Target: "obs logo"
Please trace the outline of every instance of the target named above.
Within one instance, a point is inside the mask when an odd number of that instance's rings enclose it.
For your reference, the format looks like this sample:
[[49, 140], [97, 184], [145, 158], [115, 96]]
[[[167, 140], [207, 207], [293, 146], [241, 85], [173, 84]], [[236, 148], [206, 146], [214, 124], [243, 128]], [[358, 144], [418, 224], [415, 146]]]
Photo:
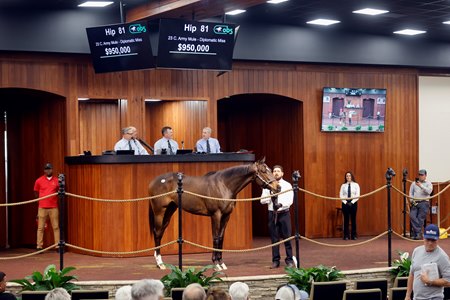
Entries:
[[213, 30], [215, 34], [233, 34], [234, 29], [226, 25], [217, 25], [215, 26], [214, 26]]
[[146, 32], [146, 27], [140, 24], [132, 24], [130, 25], [129, 26], [129, 32], [133, 34], [137, 34], [139, 33]]

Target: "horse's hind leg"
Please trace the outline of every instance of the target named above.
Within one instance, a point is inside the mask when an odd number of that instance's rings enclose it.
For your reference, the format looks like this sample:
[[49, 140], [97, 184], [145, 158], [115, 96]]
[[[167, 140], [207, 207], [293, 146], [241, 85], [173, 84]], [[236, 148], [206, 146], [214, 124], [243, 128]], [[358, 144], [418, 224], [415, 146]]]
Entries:
[[[159, 247], [161, 245], [161, 241], [165, 230], [170, 222], [171, 217], [178, 207], [171, 201], [166, 207], [162, 207], [155, 212], [154, 213], [154, 226], [153, 230], [155, 245], [155, 247]], [[165, 267], [160, 254], [160, 248], [155, 250], [154, 254], [157, 265], [160, 269], [165, 269]]]
[[[217, 212], [211, 216], [212, 235], [213, 241], [213, 248], [218, 249], [220, 248], [220, 236], [219, 238], [220, 222], [221, 215], [220, 211]], [[213, 250], [212, 257], [212, 261], [215, 266], [215, 270], [218, 271], [222, 270], [218, 258], [219, 252], [215, 250]]]

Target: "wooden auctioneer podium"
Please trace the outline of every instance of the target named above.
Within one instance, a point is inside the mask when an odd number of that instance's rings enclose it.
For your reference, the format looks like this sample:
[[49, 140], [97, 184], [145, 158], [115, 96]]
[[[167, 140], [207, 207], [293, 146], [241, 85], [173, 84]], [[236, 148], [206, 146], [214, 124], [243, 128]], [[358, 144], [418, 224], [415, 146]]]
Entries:
[[[120, 200], [148, 197], [148, 184], [155, 177], [166, 172], [181, 172], [186, 175], [200, 176], [212, 171], [254, 162], [254, 154], [220, 153], [222, 154], [200, 154], [144, 156], [124, 155], [82, 156], [65, 157], [66, 171], [66, 192], [87, 197]], [[102, 202], [70, 197], [66, 197], [67, 218], [66, 223], [66, 241], [71, 244], [93, 250], [112, 252], [126, 252], [147, 249], [154, 246], [153, 235], [150, 231], [148, 218], [149, 200], [130, 202], [115, 201], [111, 202]], [[224, 249], [245, 249], [252, 247], [252, 202], [241, 202], [236, 204], [225, 233]], [[207, 246], [212, 247], [211, 223], [209, 217], [196, 216], [183, 211], [183, 239]], [[162, 244], [178, 239], [178, 220], [176, 211], [162, 239]], [[207, 251], [184, 243], [183, 248], [184, 253], [198, 253]], [[176, 254], [179, 246], [175, 243], [162, 249], [162, 254]], [[239, 193], [238, 198], [252, 198], [250, 185]], [[98, 256], [112, 256], [105, 254], [96, 254], [71, 248], [68, 251]], [[153, 255], [153, 251], [145, 253], [126, 256], [138, 256]]]

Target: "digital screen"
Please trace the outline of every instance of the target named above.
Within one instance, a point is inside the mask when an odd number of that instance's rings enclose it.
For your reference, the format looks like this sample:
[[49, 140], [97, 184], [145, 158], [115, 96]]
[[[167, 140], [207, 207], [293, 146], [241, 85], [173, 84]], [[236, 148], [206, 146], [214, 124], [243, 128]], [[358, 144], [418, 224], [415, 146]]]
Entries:
[[152, 53], [147, 22], [131, 22], [133, 23], [109, 25], [100, 27], [86, 28], [94, 68], [96, 73], [122, 71], [153, 68], [155, 67], [155, 62]]
[[385, 132], [386, 101], [386, 89], [360, 88], [339, 88], [323, 87], [322, 110], [322, 118], [321, 131], [330, 132]]
[[235, 36], [235, 25], [229, 24], [202, 22], [168, 19], [162, 19], [160, 22], [160, 28], [157, 64], [158, 68], [187, 69], [231, 70]]

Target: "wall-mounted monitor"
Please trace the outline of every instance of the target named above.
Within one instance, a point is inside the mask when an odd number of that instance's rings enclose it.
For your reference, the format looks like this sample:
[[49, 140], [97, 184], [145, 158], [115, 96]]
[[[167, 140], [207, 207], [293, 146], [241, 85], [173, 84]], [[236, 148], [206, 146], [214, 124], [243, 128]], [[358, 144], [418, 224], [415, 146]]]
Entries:
[[326, 132], [385, 132], [386, 101], [386, 89], [364, 88], [341, 88], [323, 87], [322, 108], [322, 116], [321, 131]]
[[157, 64], [157, 68], [184, 69], [232, 70], [232, 60], [235, 38], [235, 25], [229, 24], [189, 21], [176, 19], [161, 19], [160, 25]]
[[86, 28], [94, 69], [96, 73], [123, 71], [154, 68], [155, 63], [151, 48], [148, 26], [147, 22], [133, 22], [131, 23], [110, 25], [91, 28]]

